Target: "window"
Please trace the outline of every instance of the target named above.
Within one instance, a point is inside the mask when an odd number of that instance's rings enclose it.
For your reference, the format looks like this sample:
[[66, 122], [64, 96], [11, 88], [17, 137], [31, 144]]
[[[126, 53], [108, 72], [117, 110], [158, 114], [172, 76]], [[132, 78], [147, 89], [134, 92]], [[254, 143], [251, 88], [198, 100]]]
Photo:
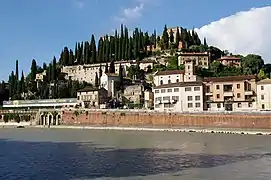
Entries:
[[252, 107], [252, 103], [250, 101], [248, 104], [248, 107]]
[[188, 96], [187, 99], [188, 101], [192, 101], [193, 99], [193, 97], [192, 96]]
[[210, 104], [208, 103], [207, 102], [207, 107], [208, 109], [211, 108]]
[[239, 93], [237, 93], [237, 98], [240, 98], [241, 96], [241, 94]]
[[221, 88], [220, 87], [219, 85], [216, 85], [216, 88], [217, 90]]
[[179, 100], [179, 96], [172, 96], [172, 100], [180, 101]]
[[161, 93], [165, 93], [166, 91], [167, 90], [163, 89], [162, 88]]
[[264, 100], [264, 95], [261, 95], [261, 100]]
[[159, 93], [159, 90], [155, 90], [155, 93]]
[[186, 86], [185, 91], [191, 91], [191, 87], [187, 87]]
[[221, 108], [221, 104], [219, 103], [217, 103], [217, 108], [220, 109]]
[[159, 104], [155, 104], [155, 108], [159, 108], [161, 106]]
[[77, 96], [77, 100], [80, 100], [80, 96]]
[[192, 103], [188, 103], [188, 108], [192, 108], [193, 106], [193, 104]]
[[242, 107], [241, 103], [238, 103], [238, 108], [241, 108]]
[[200, 91], [200, 87], [194, 87], [194, 91]]
[[163, 100], [170, 100], [170, 96], [165, 96], [164, 95]]
[[220, 94], [218, 94], [216, 96], [218, 100], [220, 98]]
[[265, 109], [265, 105], [263, 103], [262, 105], [262, 109]]
[[167, 89], [167, 92], [172, 92], [172, 89]]
[[201, 104], [200, 103], [196, 103], [195, 106], [199, 108], [200, 106], [201, 108]]
[[160, 85], [163, 85], [163, 80], [160, 80]]
[[176, 79], [176, 82], [179, 82], [179, 79]]
[[261, 90], [264, 90], [264, 86], [261, 86]]
[[174, 92], [179, 92], [179, 88], [174, 88]]
[[171, 82], [170, 78], [168, 81], [168, 84], [172, 83]]
[[200, 96], [195, 96], [195, 100], [199, 101], [200, 100]]
[[240, 84], [237, 84], [237, 89], [240, 89]]
[[190, 66], [186, 66], [188, 67], [189, 70], [190, 68]]

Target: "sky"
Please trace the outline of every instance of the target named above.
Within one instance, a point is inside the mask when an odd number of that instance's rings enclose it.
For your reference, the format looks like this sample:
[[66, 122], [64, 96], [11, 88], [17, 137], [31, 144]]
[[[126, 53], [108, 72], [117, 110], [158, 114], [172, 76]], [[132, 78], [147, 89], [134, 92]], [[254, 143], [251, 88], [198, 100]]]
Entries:
[[165, 24], [169, 27], [181, 26], [190, 29], [195, 28], [201, 38], [206, 37], [208, 45], [215, 45], [222, 49], [226, 49], [234, 53], [241, 53], [243, 54], [254, 53], [261, 55], [266, 62], [271, 62], [271, 55], [269, 52], [271, 49], [271, 0], [229, 0], [225, 1], [211, 0], [130, 0], [30, 0], [21, 1], [15, 0], [1, 0], [0, 11], [0, 80], [7, 80], [12, 70], [15, 70], [15, 61], [19, 59], [19, 68], [27, 74], [30, 69], [32, 59], [36, 59], [38, 64], [42, 66], [43, 62], [49, 63], [55, 55], [57, 58], [65, 45], [73, 49], [76, 41], [81, 41], [90, 40], [91, 34], [95, 35], [97, 41], [98, 37], [108, 33], [112, 33], [114, 29], [119, 28], [121, 23], [127, 25], [131, 30], [136, 27], [140, 27], [145, 31], [153, 32], [154, 28], [160, 34]]

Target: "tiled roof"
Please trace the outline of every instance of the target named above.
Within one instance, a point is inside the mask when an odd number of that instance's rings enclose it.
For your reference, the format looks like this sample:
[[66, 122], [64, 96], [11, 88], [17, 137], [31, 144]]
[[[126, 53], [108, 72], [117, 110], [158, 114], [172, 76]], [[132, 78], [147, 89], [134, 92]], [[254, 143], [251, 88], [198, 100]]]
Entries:
[[240, 60], [242, 59], [237, 57], [231, 56], [226, 56], [222, 57], [218, 59], [217, 60], [217, 61], [230, 60]]
[[167, 71], [160, 71], [155, 75], [159, 75], [159, 76], [163, 75], [167, 75], [180, 74], [184, 74], [184, 71], [182, 70], [169, 70]]
[[256, 79], [256, 76], [254, 75], [244, 75], [242, 76], [232, 76], [216, 77], [212, 77], [204, 78], [203, 81], [206, 82], [225, 82], [229, 81], [227, 82], [240, 81], [247, 80]]
[[175, 83], [165, 84], [154, 87], [154, 89], [167, 88], [173, 87], [177, 87], [192, 86], [198, 86], [202, 85], [202, 81], [194, 81], [192, 82], [181, 82]]
[[202, 53], [198, 53], [195, 52], [191, 53], [181, 53], [180, 56], [208, 56], [210, 55], [206, 52]]
[[108, 76], [115, 77], [120, 75], [113, 73], [112, 73], [104, 73]]
[[87, 88], [80, 89], [76, 92], [85, 92], [98, 91], [99, 89], [100, 88], [92, 87], [85, 87]]
[[256, 83], [259, 84], [271, 84], [271, 79], [264, 79], [258, 82]]

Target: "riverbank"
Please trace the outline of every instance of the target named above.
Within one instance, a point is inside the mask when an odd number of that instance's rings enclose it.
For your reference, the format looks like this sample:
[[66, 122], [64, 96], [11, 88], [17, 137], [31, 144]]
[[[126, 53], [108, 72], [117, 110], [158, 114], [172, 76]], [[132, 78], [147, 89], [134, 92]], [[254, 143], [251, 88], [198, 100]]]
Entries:
[[[165, 128], [145, 127], [118, 127], [110, 126], [112, 127], [106, 126], [76, 126], [70, 125], [66, 126], [64, 125], [60, 125], [58, 126], [52, 126], [49, 128], [53, 129], [72, 129], [93, 130], [107, 130], [128, 131], [141, 131], [170, 132], [174, 132], [201, 133], [218, 133], [229, 134], [258, 135], [271, 135], [271, 130], [267, 129], [248, 129], [228, 128], [205, 128], [197, 127], [199, 128], [193, 127], [187, 127], [169, 128], [163, 127]], [[28, 129], [28, 127], [33, 128], [48, 128], [47, 126], [26, 126]]]

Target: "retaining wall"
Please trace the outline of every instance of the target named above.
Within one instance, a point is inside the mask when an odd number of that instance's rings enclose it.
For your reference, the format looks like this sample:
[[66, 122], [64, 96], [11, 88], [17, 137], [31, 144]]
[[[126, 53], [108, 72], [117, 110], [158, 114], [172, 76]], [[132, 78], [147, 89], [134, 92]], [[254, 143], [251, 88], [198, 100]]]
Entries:
[[62, 125], [79, 125], [102, 126], [117, 126], [140, 127], [201, 127], [206, 127], [229, 128], [248, 128], [267, 129], [271, 129], [271, 115], [251, 114], [247, 115], [243, 114], [185, 114], [163, 113], [149, 113], [121, 112], [94, 112], [92, 111], [75, 113], [72, 111], [62, 111]]

